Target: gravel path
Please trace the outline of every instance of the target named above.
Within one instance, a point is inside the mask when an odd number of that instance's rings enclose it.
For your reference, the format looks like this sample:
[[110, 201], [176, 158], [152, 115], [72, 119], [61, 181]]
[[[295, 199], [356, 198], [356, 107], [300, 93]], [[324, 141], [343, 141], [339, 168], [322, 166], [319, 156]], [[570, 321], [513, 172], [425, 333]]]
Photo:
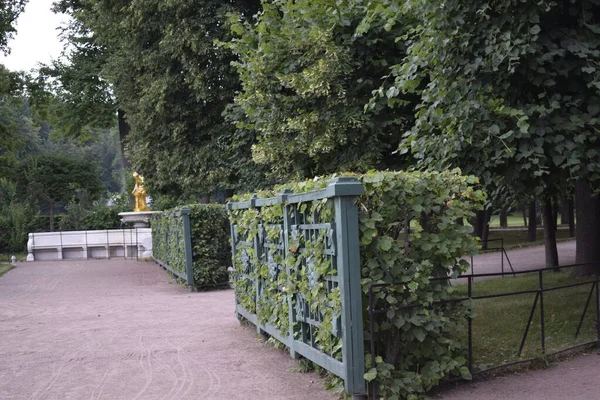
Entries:
[[337, 396], [324, 390], [321, 381], [313, 374], [304, 374], [292, 371], [296, 365], [287, 353], [261, 343], [252, 328], [240, 326], [233, 314], [233, 294], [232, 290], [203, 293], [190, 293], [183, 287], [168, 283], [167, 274], [154, 263], [112, 261], [83, 261], [23, 263], [0, 279], [0, 399], [91, 399], [167, 400], [184, 399], [238, 399], [333, 400]]
[[[507, 253], [511, 263], [515, 271], [537, 269], [545, 267], [545, 251], [544, 246], [535, 246], [520, 249], [508, 250]], [[501, 273], [501, 251], [473, 256], [473, 266], [475, 274], [488, 273]], [[568, 241], [566, 242], [561, 242], [557, 244], [560, 265], [567, 265], [575, 263], [575, 253], [576, 245], [575, 241]], [[510, 267], [505, 257], [504, 260], [505, 272], [510, 272]]]
[[600, 398], [600, 355], [593, 353], [567, 361], [563, 361], [546, 370], [539, 370], [518, 374], [513, 374], [485, 381], [461, 385], [457, 388], [446, 392], [435, 397], [445, 400], [590, 400], [596, 400]]

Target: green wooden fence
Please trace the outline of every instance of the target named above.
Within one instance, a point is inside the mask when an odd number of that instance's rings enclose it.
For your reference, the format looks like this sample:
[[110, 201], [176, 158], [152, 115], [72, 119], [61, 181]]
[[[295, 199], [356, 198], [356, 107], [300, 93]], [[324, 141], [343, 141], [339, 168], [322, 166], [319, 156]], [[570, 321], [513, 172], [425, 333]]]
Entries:
[[231, 219], [231, 235], [236, 295], [236, 313], [257, 326], [258, 333], [266, 333], [288, 346], [292, 358], [301, 355], [343, 379], [346, 390], [356, 398], [363, 398], [366, 392], [364, 373], [363, 315], [360, 266], [358, 210], [354, 200], [365, 192], [362, 184], [354, 178], [334, 178], [324, 190], [304, 193], [293, 193], [286, 191], [273, 198], [259, 198], [255, 196], [248, 201], [227, 203]]

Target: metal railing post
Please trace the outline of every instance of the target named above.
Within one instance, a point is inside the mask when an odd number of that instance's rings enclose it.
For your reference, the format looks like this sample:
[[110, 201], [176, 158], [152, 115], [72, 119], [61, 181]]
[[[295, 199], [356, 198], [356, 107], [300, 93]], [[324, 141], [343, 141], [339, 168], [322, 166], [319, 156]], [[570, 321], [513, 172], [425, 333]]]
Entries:
[[501, 239], [501, 268], [502, 276], [504, 279], [504, 241], [502, 237]]
[[542, 354], [545, 354], [545, 326], [544, 303], [544, 292], [543, 277], [543, 273], [540, 269], [539, 274], [539, 282], [540, 304], [540, 314], [541, 334], [541, 338]]
[[600, 346], [600, 290], [599, 279], [599, 275], [597, 272], [595, 276], [596, 278], [595, 282], [596, 288], [596, 326], [598, 346]]
[[[470, 308], [468, 318], [468, 368], [470, 373], [472, 373], [473, 359], [473, 350], [472, 329], [472, 325], [473, 321], [472, 314], [472, 309]], [[472, 295], [472, 278], [470, 275], [468, 278], [468, 297], [471, 303], [471, 308], [472, 308], [473, 304]]]

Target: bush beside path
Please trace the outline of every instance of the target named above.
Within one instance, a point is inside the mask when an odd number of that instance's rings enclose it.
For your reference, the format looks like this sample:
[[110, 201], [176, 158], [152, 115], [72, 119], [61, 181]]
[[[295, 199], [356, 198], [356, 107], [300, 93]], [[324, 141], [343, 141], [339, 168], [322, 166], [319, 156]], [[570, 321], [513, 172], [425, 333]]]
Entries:
[[333, 400], [337, 396], [323, 389], [322, 382], [315, 374], [295, 372], [296, 364], [287, 353], [260, 342], [254, 330], [240, 325], [233, 313], [234, 298], [231, 290], [203, 293], [191, 293], [179, 285], [169, 284], [167, 273], [155, 264], [119, 260], [103, 261], [81, 261], [24, 263], [0, 279], [0, 384], [0, 398], [7, 399], [191, 399]]

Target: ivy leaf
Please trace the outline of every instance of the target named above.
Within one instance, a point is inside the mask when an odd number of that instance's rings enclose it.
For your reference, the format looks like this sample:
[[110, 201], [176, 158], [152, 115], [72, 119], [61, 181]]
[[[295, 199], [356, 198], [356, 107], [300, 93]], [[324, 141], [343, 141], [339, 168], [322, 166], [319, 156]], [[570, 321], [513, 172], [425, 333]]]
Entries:
[[369, 371], [364, 374], [364, 379], [368, 382], [372, 381], [373, 380], [377, 377], [377, 369], [375, 368], [371, 368]]

